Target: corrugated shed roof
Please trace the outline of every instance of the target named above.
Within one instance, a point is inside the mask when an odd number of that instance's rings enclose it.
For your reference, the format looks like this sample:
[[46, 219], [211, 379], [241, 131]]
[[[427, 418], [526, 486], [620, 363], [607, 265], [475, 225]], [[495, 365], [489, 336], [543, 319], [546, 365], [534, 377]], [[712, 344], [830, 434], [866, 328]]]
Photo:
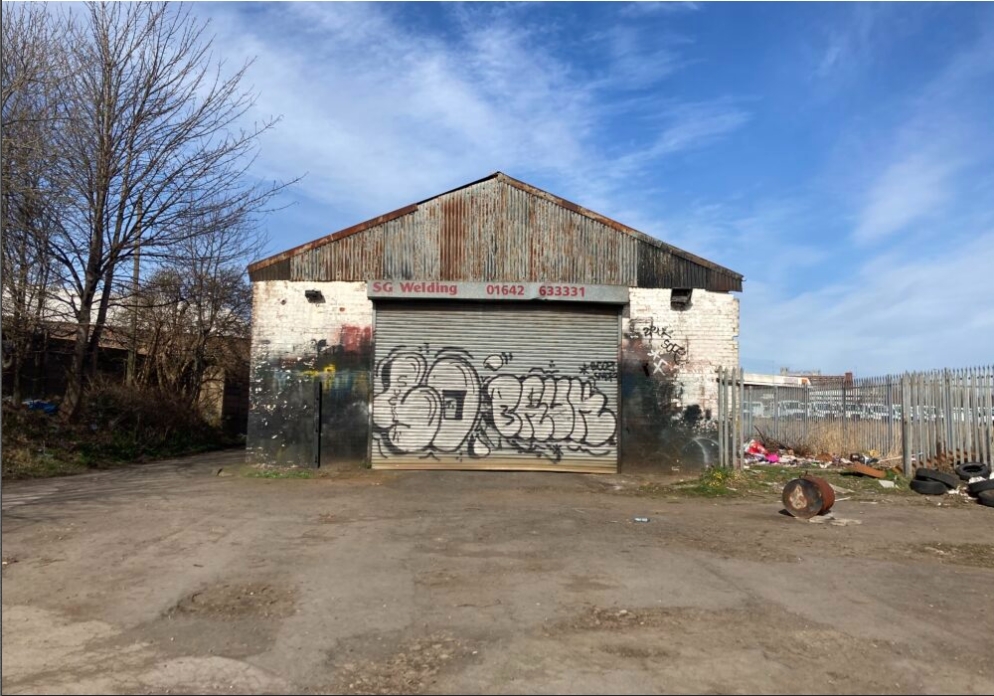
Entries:
[[630, 287], [692, 287], [718, 291], [742, 291], [742, 275], [499, 172], [482, 179], [386, 214], [251, 264], [248, 269], [252, 280], [351, 281], [375, 279], [407, 279], [512, 282], [553, 282], [626, 285]]

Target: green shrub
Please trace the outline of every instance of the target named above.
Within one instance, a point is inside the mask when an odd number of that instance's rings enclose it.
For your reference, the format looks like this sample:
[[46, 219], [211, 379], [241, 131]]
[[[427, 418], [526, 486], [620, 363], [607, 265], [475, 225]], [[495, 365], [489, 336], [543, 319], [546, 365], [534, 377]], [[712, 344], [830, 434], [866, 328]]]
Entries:
[[180, 397], [158, 390], [146, 390], [108, 382], [97, 382], [87, 391], [77, 419], [73, 423], [15, 404], [3, 403], [2, 470], [3, 478], [25, 478], [76, 473], [92, 468], [103, 468], [137, 461], [184, 455], [238, 444], [219, 428], [207, 423], [196, 408]]

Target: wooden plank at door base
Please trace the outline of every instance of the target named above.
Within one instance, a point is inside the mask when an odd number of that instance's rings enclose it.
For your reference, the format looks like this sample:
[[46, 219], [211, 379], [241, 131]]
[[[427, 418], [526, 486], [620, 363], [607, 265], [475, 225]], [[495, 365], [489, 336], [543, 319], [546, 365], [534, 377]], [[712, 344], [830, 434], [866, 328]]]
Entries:
[[528, 463], [521, 460], [496, 460], [488, 458], [477, 462], [445, 462], [421, 459], [376, 461], [371, 465], [373, 470], [413, 470], [494, 471], [521, 471], [612, 474], [619, 473], [616, 464], [591, 465], [587, 459], [582, 463], [572, 463], [567, 460], [557, 463]]

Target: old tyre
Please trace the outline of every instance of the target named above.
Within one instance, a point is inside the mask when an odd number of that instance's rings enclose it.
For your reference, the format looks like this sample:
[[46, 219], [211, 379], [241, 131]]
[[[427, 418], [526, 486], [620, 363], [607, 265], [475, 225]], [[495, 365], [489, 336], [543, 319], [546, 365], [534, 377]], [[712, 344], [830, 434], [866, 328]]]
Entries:
[[990, 507], [994, 507], [994, 490], [986, 490], [979, 493], [977, 498], [978, 502], [983, 505]]
[[911, 489], [920, 494], [927, 495], [944, 495], [949, 489], [946, 485], [938, 481], [918, 479], [914, 479], [909, 484]]
[[935, 469], [920, 468], [917, 469], [915, 478], [919, 480], [938, 482], [944, 484], [948, 489], [952, 489], [958, 487], [959, 481], [957, 477]]
[[966, 462], [955, 467], [956, 472], [962, 480], [967, 481], [971, 478], [979, 476], [986, 478], [990, 476], [991, 472], [991, 468], [988, 464], [980, 462]]
[[969, 493], [976, 496], [985, 491], [994, 490], [994, 479], [987, 479], [989, 480], [978, 481], [967, 485]]

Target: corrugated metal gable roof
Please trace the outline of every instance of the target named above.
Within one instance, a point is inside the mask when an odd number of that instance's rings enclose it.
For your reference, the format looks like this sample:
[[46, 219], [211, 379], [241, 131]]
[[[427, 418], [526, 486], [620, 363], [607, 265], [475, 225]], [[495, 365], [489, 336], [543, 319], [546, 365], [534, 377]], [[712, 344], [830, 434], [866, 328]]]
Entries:
[[694, 287], [720, 291], [741, 291], [742, 275], [672, 246], [632, 228], [499, 172], [490, 176], [251, 264], [248, 269], [252, 280], [355, 281], [375, 278], [517, 282], [538, 281], [622, 285], [633, 287]]

